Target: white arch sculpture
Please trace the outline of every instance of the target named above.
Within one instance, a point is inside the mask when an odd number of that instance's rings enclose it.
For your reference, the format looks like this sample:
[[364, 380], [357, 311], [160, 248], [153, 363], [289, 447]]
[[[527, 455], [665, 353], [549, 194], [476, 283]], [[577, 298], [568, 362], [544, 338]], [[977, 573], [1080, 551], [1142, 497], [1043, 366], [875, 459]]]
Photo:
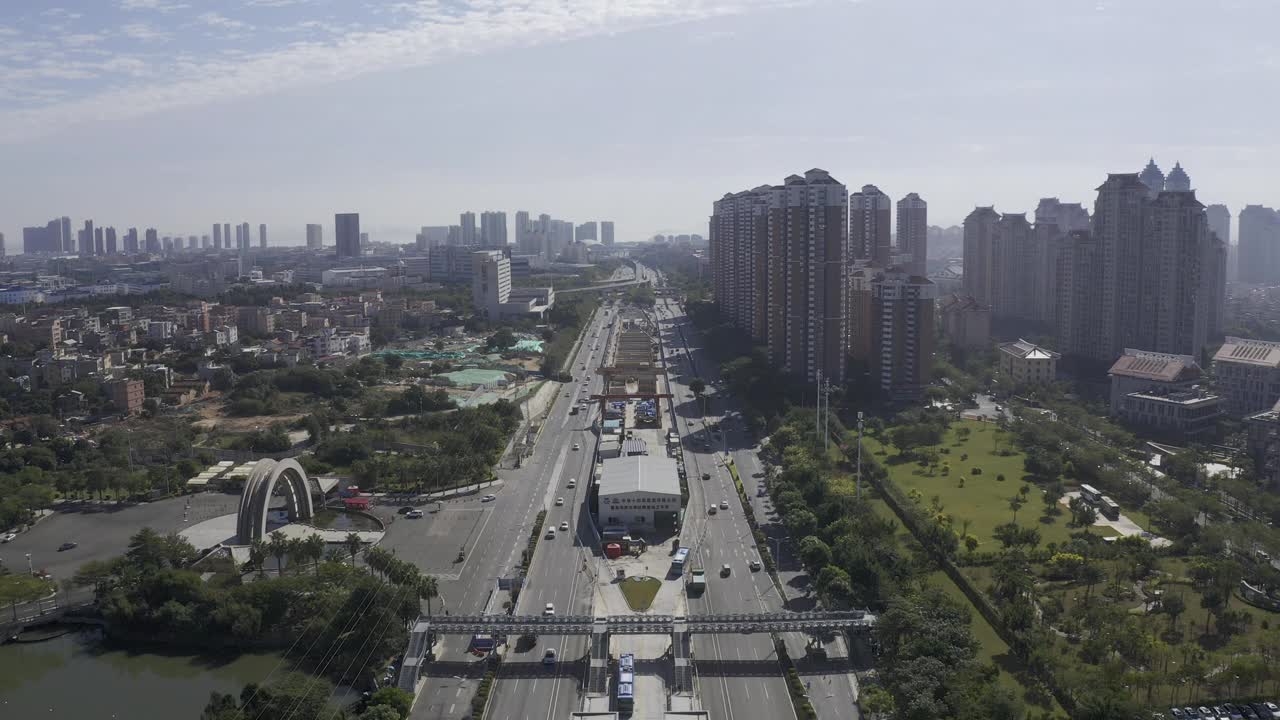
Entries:
[[296, 460], [290, 459], [279, 460], [263, 459], [258, 461], [246, 482], [239, 506], [237, 521], [237, 543], [247, 545], [265, 536], [268, 510], [272, 494], [278, 481], [283, 479], [289, 519], [294, 522], [314, 518], [314, 509], [305, 471]]

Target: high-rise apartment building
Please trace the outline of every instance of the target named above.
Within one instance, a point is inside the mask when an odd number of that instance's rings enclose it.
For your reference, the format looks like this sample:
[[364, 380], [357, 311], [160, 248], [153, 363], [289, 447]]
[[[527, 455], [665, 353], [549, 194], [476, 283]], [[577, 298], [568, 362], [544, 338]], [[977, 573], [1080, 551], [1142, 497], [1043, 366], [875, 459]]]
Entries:
[[116, 228], [112, 226], [105, 229], [105, 250], [107, 255], [114, 255], [118, 253], [117, 236]]
[[600, 221], [600, 239], [603, 245], [607, 246], [611, 246], [615, 243], [615, 238], [614, 234], [615, 230], [613, 221]]
[[854, 259], [869, 260], [872, 266], [880, 268], [888, 268], [891, 260], [891, 199], [874, 185], [864, 185], [860, 192], [851, 194], [849, 200], [849, 236]]
[[72, 253], [76, 249], [74, 245], [75, 237], [72, 231], [70, 217], [64, 216], [60, 219], [61, 233], [61, 237], [63, 245], [63, 252], [68, 253]]
[[232, 240], [231, 225], [228, 223], [224, 223], [223, 226], [224, 247], [228, 249], [233, 249]]
[[1058, 345], [1064, 353], [1098, 359], [1107, 357], [1110, 353], [1110, 340], [1101, 323], [1101, 295], [1096, 291], [1097, 279], [1102, 276], [1103, 254], [1100, 244], [1088, 229], [1068, 232], [1057, 258], [1057, 301], [1056, 316]]
[[507, 224], [507, 216], [505, 211], [486, 211], [481, 214], [481, 246], [487, 248], [504, 248], [508, 245]]
[[476, 229], [476, 217], [474, 212], [462, 212], [460, 216], [461, 238], [461, 244], [469, 246], [473, 246], [477, 244], [478, 240]]
[[267, 224], [259, 224], [259, 247], [262, 249], [266, 249], [268, 245], [267, 236]]
[[786, 372], [814, 381], [819, 374], [836, 382], [843, 382], [848, 351], [847, 314], [848, 254], [848, 195], [845, 187], [823, 170], [813, 169], [800, 176], [788, 176], [780, 186], [764, 186], [723, 197], [714, 203], [710, 224], [710, 258], [716, 302], [722, 314], [758, 342], [765, 344], [773, 361]]
[[963, 275], [962, 284], [964, 292], [974, 298], [980, 305], [993, 306], [992, 269], [992, 254], [1000, 215], [990, 206], [979, 206], [966, 217], [963, 224]]
[[1206, 207], [1206, 214], [1210, 231], [1218, 236], [1221, 241], [1226, 244], [1228, 253], [1226, 272], [1226, 282], [1235, 282], [1237, 278], [1236, 247], [1232, 244], [1231, 229], [1231, 211], [1223, 204], [1213, 204]]
[[347, 258], [357, 258], [361, 256], [360, 231], [360, 219], [358, 213], [341, 213], [335, 215], [335, 236], [337, 255], [338, 259]]
[[220, 249], [223, 247], [222, 228], [220, 224], [216, 223], [213, 226], [213, 241], [215, 249]]
[[211, 243], [210, 236], [206, 234], [201, 236], [201, 242], [200, 247], [203, 249], [208, 249], [211, 247]]
[[138, 231], [136, 227], [130, 227], [126, 233], [124, 239], [124, 249], [126, 254], [135, 254], [140, 251]]
[[1113, 352], [1124, 351], [1123, 337], [1136, 338], [1136, 347], [1157, 352], [1198, 356], [1207, 342], [1209, 327], [1209, 292], [1212, 285], [1210, 259], [1213, 254], [1203, 205], [1196, 200], [1194, 192], [1165, 190], [1148, 204], [1142, 245], [1136, 332], [1116, 337], [1120, 347], [1113, 347]]
[[497, 320], [501, 315], [502, 305], [509, 301], [511, 289], [511, 261], [499, 250], [486, 250], [472, 253], [472, 288], [474, 308], [489, 320]]
[[580, 242], [596, 241], [598, 239], [597, 232], [597, 223], [594, 221], [589, 221], [577, 226], [574, 233], [574, 240]]
[[310, 249], [321, 249], [323, 246], [323, 229], [321, 224], [306, 224], [306, 246]]
[[241, 225], [241, 236], [242, 240], [241, 251], [246, 252], [252, 248], [252, 232], [250, 224], [244, 221]]
[[92, 220], [86, 220], [78, 238], [78, 249], [80, 257], [88, 257], [94, 255], [94, 228]]
[[1035, 310], [1028, 315], [1051, 326], [1056, 326], [1057, 318], [1059, 281], [1058, 277], [1059, 259], [1069, 233], [1078, 230], [1088, 230], [1090, 225], [1089, 213], [1078, 203], [1062, 203], [1057, 197], [1041, 199], [1034, 213], [1033, 241], [1034, 287], [1038, 288]]
[[525, 253], [525, 248], [528, 242], [525, 238], [526, 234], [532, 230], [530, 219], [530, 212], [521, 210], [515, 213], [515, 223], [514, 234], [515, 244], [521, 253]]
[[934, 350], [934, 327], [936, 287], [924, 276], [910, 274], [899, 268], [884, 270], [872, 266], [852, 270], [849, 290], [848, 317], [850, 357], [867, 367], [869, 381], [878, 389], [883, 397], [895, 401], [918, 400], [929, 382]]
[[23, 228], [23, 254], [39, 253], [59, 254], [65, 251], [64, 230], [69, 222], [68, 218], [53, 219], [43, 227], [36, 226]]
[[199, 245], [199, 238], [195, 235], [190, 235], [187, 239], [187, 249], [197, 249]]
[[912, 275], [926, 276], [928, 220], [927, 219], [927, 204], [918, 194], [913, 192], [900, 199], [897, 204], [896, 233], [899, 254], [910, 256], [910, 260], [904, 270]]
[[448, 231], [448, 238], [447, 245], [453, 247], [462, 246], [462, 229], [460, 225], [450, 225]]
[[145, 253], [157, 253], [161, 252], [162, 247], [159, 239], [158, 232], [155, 228], [149, 228], [145, 231], [144, 242]]
[[105, 255], [105, 246], [104, 227], [97, 227], [94, 231], [94, 255], [99, 256]]
[[1248, 205], [1239, 213], [1238, 279], [1241, 283], [1271, 285], [1280, 284], [1280, 211], [1260, 205]]
[[991, 278], [991, 304], [994, 316], [1034, 319], [1038, 302], [1037, 271], [1037, 255], [1033, 235], [1033, 230], [1024, 213], [1003, 213], [997, 222], [992, 236], [990, 268]]

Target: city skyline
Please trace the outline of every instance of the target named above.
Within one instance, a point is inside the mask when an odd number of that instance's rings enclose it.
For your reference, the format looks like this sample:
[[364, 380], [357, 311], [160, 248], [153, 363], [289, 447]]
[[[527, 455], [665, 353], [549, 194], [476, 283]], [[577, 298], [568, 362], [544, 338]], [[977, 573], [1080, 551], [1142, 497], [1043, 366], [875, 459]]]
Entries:
[[[547, 7], [464, 6], [453, 24], [431, 17], [427, 5], [374, 3], [359, 36], [353, 28], [359, 11], [323, 3], [247, 3], [212, 13], [171, 3], [129, 1], [106, 4], [71, 2], [62, 10], [0, 9], [0, 27], [11, 53], [40, 58], [42, 49], [57, 49], [80, 67], [33, 68], [17, 62], [0, 82], [14, 101], [0, 115], [0, 139], [12, 169], [0, 194], [0, 230], [12, 239], [38, 220], [72, 214], [122, 226], [147, 225], [193, 232], [224, 216], [252, 217], [273, 227], [272, 245], [301, 245], [306, 225], [344, 208], [359, 208], [373, 237], [408, 243], [422, 225], [443, 225], [461, 207], [555, 207], [566, 218], [609, 217], [628, 229], [619, 242], [668, 233], [705, 232], [704, 193], [805, 167], [824, 167], [855, 189], [871, 182], [895, 200], [912, 191], [927, 199], [933, 225], [955, 226], [975, 204], [1031, 210], [1041, 193], [1077, 203], [1100, 167], [1121, 169], [1151, 154], [1194, 168], [1208, 204], [1275, 206], [1266, 185], [1280, 152], [1268, 139], [1275, 98], [1248, 89], [1267, 85], [1266, 36], [1280, 9], [1256, 1], [1217, 8], [1192, 26], [1174, 19], [1201, 7], [1187, 2], [1063, 3], [1047, 22], [1037, 8], [1004, 0], [972, 3], [810, 2], [798, 13], [770, 3], [735, 0], [714, 6], [671, 2], [609, 6], [570, 1], [560, 14]], [[801, 61], [784, 50], [800, 42], [816, 48], [831, 65], [850, 67], [893, 56], [914, 83], [860, 79], [857, 106], [894, 111], [851, 114], [849, 96], [824, 94], [808, 105], [815, 81], [804, 77], [780, 89], [764, 112], [749, 112], [760, 90], [741, 87], [746, 78], [788, 75]], [[586, 116], [543, 120], [553, 101], [536, 77], [559, 77], [612, 109], [609, 122]], [[1173, 123], [1149, 123], [1151, 112], [1189, 83], [1238, 99], [1230, 113], [1217, 112], [1211, 102], [1186, 104]], [[894, 49], [895, 29], [920, 14], [922, 7], [939, 21], [916, 26], [903, 53]], [[1068, 56], [1072, 78], [1091, 77], [1089, 91], [1063, 103]], [[474, 33], [463, 51], [420, 51], [463, 31]], [[1165, 54], [1156, 73], [1137, 37], [1180, 50]], [[163, 63], [179, 48], [190, 54], [189, 76], [171, 74]], [[795, 131], [784, 116], [802, 101], [813, 120]], [[352, 102], [317, 117], [310, 109], [336, 95]], [[473, 93], [495, 77], [503, 77], [505, 93]], [[704, 89], [728, 78], [719, 101], [709, 102]], [[500, 161], [508, 164], [496, 179], [489, 169]], [[329, 169], [344, 166], [340, 182]]]

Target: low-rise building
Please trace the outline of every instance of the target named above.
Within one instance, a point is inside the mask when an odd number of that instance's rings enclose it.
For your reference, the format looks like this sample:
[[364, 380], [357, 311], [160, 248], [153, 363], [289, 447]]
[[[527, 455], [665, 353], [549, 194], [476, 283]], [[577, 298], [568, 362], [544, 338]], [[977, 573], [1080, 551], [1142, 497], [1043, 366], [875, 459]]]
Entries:
[[999, 374], [1015, 385], [1047, 383], [1056, 380], [1056, 363], [1060, 357], [1059, 353], [1041, 347], [1023, 339], [1011, 342], [998, 345], [998, 370]]
[[1110, 412], [1112, 416], [1120, 415], [1124, 396], [1136, 392], [1154, 392], [1163, 394], [1188, 390], [1202, 380], [1203, 372], [1192, 356], [1156, 352], [1127, 348], [1108, 371], [1111, 381], [1110, 398]]
[[1280, 398], [1280, 343], [1234, 337], [1228, 336], [1213, 358], [1217, 392], [1225, 398], [1225, 410], [1230, 416], [1241, 417], [1271, 409]]
[[1197, 385], [1187, 389], [1156, 389], [1131, 392], [1120, 398], [1117, 416], [1127, 424], [1144, 428], [1158, 433], [1183, 437], [1194, 437], [1213, 433], [1222, 412], [1222, 398]]
[[1250, 415], [1246, 420], [1247, 428], [1247, 448], [1254, 462], [1257, 477], [1273, 490], [1280, 489], [1280, 401], [1269, 410]]
[[130, 415], [135, 415], [141, 412], [145, 395], [144, 384], [141, 380], [124, 379], [108, 383], [107, 388], [113, 405], [122, 413]]
[[670, 528], [677, 524], [681, 506], [681, 500], [677, 462], [672, 458], [646, 455], [611, 458], [604, 463], [599, 485], [598, 514], [601, 525], [641, 529]]

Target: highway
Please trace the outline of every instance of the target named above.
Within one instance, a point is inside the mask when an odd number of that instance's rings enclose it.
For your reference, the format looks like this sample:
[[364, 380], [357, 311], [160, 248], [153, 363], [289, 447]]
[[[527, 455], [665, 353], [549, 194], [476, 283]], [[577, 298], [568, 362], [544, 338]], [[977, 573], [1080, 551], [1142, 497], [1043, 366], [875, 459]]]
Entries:
[[[691, 495], [684, 534], [708, 575], [706, 591], [689, 599], [689, 613], [763, 612], [780, 610], [783, 604], [765, 571], [751, 572], [747, 562], [756, 556], [754, 541], [730, 474], [716, 456], [723, 443], [712, 436], [687, 385], [697, 376], [709, 383], [718, 378], [713, 360], [705, 356], [691, 325], [685, 324], [684, 312], [675, 302], [660, 298], [655, 310], [659, 320], [665, 351], [676, 353], [679, 361], [670, 367], [669, 378], [684, 447]], [[693, 654], [702, 706], [712, 719], [748, 718], [775, 719], [795, 717], [770, 635], [697, 635], [693, 642]], [[728, 509], [718, 509], [716, 516], [709, 515], [709, 505], [727, 501]], [[691, 352], [699, 372], [694, 373], [684, 352]], [[721, 567], [729, 566], [729, 576], [723, 577]], [[703, 472], [711, 477], [701, 481]]]
[[[443, 607], [456, 614], [478, 614], [484, 612], [498, 578], [512, 576], [539, 510], [548, 509], [547, 525], [567, 520], [576, 528], [579, 520], [572, 514], [585, 496], [590, 449], [589, 414], [569, 415], [570, 406], [586, 393], [579, 383], [561, 388], [530, 456], [516, 469], [496, 470], [503, 484], [494, 501], [485, 504], [478, 496], [445, 504], [443, 509], [420, 520], [396, 520], [382, 546], [440, 579], [441, 602], [434, 603], [436, 613]], [[410, 717], [414, 720], [454, 720], [470, 716], [470, 702], [482, 669], [474, 657], [465, 654], [470, 638], [444, 635], [435, 647], [436, 659], [424, 666], [428, 678]], [[555, 602], [558, 613], [568, 611], [570, 594], [584, 595], [572, 585], [581, 562], [565, 561], [578, 545], [557, 533], [556, 541], [539, 540], [531, 582], [519, 598], [520, 612], [540, 613], [546, 602]], [[605, 332], [595, 344], [591, 340], [607, 319], [599, 312], [585, 332], [571, 368], [575, 376], [582, 377], [581, 364], [599, 363]], [[553, 677], [546, 692], [548, 704], [553, 698], [576, 694], [577, 681], [561, 682]], [[527, 693], [529, 681], [521, 681], [518, 690], [505, 681], [498, 683], [492, 707], [498, 710], [509, 692]], [[512, 660], [539, 662], [542, 650], [541, 642], [536, 652], [513, 656]], [[539, 711], [530, 706], [528, 717], [547, 717], [549, 706], [544, 703]], [[564, 488], [569, 477], [577, 477], [580, 496]], [[545, 569], [564, 579], [562, 584], [537, 574]], [[464, 563], [453, 562], [464, 542], [467, 550]], [[564, 496], [565, 507], [554, 507], [555, 497]], [[491, 717], [527, 717], [524, 714], [495, 714]], [[579, 606], [577, 612], [589, 612], [589, 607]], [[571, 450], [576, 441], [581, 449]]]
[[[600, 391], [602, 380], [595, 371], [604, 362], [617, 314], [611, 309], [606, 317], [603, 308], [583, 338], [582, 351], [570, 370], [576, 379], [570, 397], [561, 396], [539, 440], [539, 452], [547, 452], [538, 485], [548, 489], [542, 500], [548, 511], [546, 527], [557, 527], [555, 539], [546, 538], [545, 530], [538, 543], [525, 586], [517, 600], [517, 614], [538, 615], [550, 604], [556, 614], [591, 615], [594, 585], [592, 554], [598, 547], [586, 504], [596, 442], [590, 427], [596, 409], [570, 416], [569, 405]], [[579, 708], [579, 692], [587, 667], [587, 638], [579, 636], [540, 636], [531, 647], [520, 647], [513, 638], [486, 717], [498, 720], [526, 720], [567, 717]], [[541, 664], [546, 649], [556, 649], [559, 661], [548, 667]], [[524, 536], [510, 540], [523, 548]], [[566, 487], [570, 479], [577, 479], [576, 489]], [[569, 524], [569, 531], [559, 530], [563, 522]], [[556, 498], [564, 498], [563, 506], [556, 506]]]

